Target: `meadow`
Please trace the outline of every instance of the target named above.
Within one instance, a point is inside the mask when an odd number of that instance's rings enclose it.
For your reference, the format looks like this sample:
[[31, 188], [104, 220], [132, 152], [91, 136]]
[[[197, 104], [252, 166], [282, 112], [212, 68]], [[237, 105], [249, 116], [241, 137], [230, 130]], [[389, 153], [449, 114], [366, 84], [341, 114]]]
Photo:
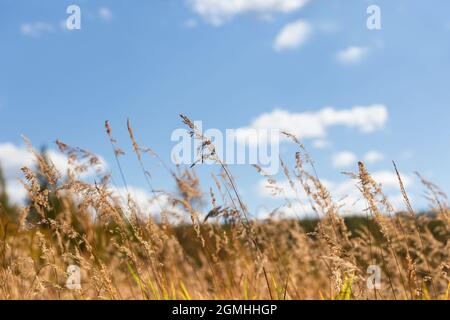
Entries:
[[[96, 155], [86, 150], [57, 141], [57, 148], [68, 157], [70, 164], [68, 172], [59, 172], [47, 157], [27, 142], [36, 159], [37, 167], [22, 167], [23, 182], [29, 196], [25, 205], [12, 205], [6, 193], [4, 182], [0, 182], [0, 299], [144, 299], [148, 300], [175, 299], [295, 299], [386, 299], [401, 300], [430, 299], [449, 299], [450, 277], [450, 208], [446, 195], [433, 183], [418, 175], [429, 200], [430, 210], [416, 213], [411, 204], [400, 174], [394, 163], [392, 169], [398, 176], [398, 188], [402, 192], [405, 210], [396, 213], [378, 181], [374, 180], [363, 163], [358, 163], [358, 171], [348, 174], [368, 206], [358, 217], [343, 217], [339, 205], [316, 174], [315, 164], [302, 143], [288, 133], [284, 133], [298, 149], [292, 156], [295, 165], [291, 169], [281, 160], [283, 173], [292, 189], [301, 188], [307, 194], [309, 204], [318, 217], [314, 219], [280, 219], [275, 213], [264, 219], [253, 219], [239, 191], [239, 186], [229, 167], [216, 156], [214, 144], [199, 132], [190, 119], [182, 115], [182, 120], [190, 131], [192, 138], [200, 140], [203, 156], [216, 163], [219, 173], [210, 175], [215, 188], [203, 191], [194, 166], [170, 168], [153, 151], [137, 141], [132, 126], [128, 123], [130, 143], [150, 192], [170, 205], [161, 206], [156, 214], [149, 214], [128, 194], [118, 195], [112, 191], [113, 177], [106, 173], [94, 183], [88, 183], [82, 177], [84, 172], [95, 169], [100, 161]], [[154, 189], [151, 173], [146, 168], [146, 157], [156, 158], [172, 177], [177, 190], [173, 192]], [[105, 132], [114, 153], [125, 186], [126, 168], [121, 167], [122, 150], [115, 138], [110, 124], [106, 121]], [[69, 266], [77, 266], [81, 272], [79, 287], [71, 288], [67, 284]], [[266, 178], [274, 193], [288, 192], [273, 178], [256, 165], [254, 171]], [[374, 266], [379, 272], [380, 285], [367, 285]]]

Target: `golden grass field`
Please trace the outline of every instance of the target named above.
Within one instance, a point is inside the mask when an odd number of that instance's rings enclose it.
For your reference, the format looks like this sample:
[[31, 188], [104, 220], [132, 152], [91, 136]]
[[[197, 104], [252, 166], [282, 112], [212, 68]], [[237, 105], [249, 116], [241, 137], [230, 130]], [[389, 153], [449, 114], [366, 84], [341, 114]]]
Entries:
[[[291, 187], [302, 187], [320, 219], [307, 221], [271, 218], [264, 220], [252, 220], [231, 170], [216, 158], [212, 142], [198, 132], [190, 120], [183, 116], [183, 121], [192, 131], [193, 139], [201, 139], [206, 156], [217, 162], [221, 173], [210, 177], [215, 188], [203, 193], [194, 167], [170, 169], [162, 164], [173, 178], [177, 188], [176, 193], [153, 190], [151, 173], [147, 172], [144, 156], [160, 159], [149, 149], [137, 142], [130, 124], [128, 128], [132, 147], [152, 193], [165, 196], [177, 211], [162, 209], [157, 218], [143, 213], [132, 197], [118, 197], [111, 192], [111, 177], [106, 174], [94, 184], [79, 179], [81, 173], [97, 165], [99, 159], [90, 152], [56, 141], [59, 149], [68, 156], [72, 169], [66, 174], [59, 172], [43, 154], [33, 151], [38, 163], [37, 168], [22, 168], [29, 199], [26, 205], [19, 207], [8, 203], [4, 185], [0, 184], [0, 299], [288, 299], [449, 299], [450, 277], [450, 208], [446, 197], [436, 185], [421, 178], [430, 202], [430, 211], [420, 215], [412, 208], [398, 171], [398, 186], [404, 197], [404, 212], [395, 212], [379, 184], [373, 179], [363, 163], [358, 164], [359, 171], [350, 175], [367, 204], [367, 209], [360, 218], [342, 218], [340, 209], [315, 173], [315, 166], [301, 143], [287, 133], [298, 150], [293, 156], [296, 166], [289, 168], [282, 162], [284, 174]], [[79, 266], [81, 273], [81, 287], [74, 290], [66, 287], [69, 265]], [[368, 269], [372, 265], [379, 266], [381, 271], [381, 288], [367, 287]], [[107, 122], [106, 130], [125, 182], [126, 170], [120, 167], [121, 150]], [[275, 180], [256, 167], [256, 172], [265, 176], [275, 191], [283, 192]], [[191, 223], [177, 223], [180, 213]], [[207, 217], [201, 207], [206, 208]]]

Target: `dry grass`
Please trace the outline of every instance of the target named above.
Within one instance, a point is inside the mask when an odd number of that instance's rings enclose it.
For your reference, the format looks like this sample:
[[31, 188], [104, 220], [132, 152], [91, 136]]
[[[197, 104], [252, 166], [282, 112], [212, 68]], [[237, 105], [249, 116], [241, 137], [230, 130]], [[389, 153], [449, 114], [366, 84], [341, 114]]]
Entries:
[[[200, 189], [200, 182], [193, 168], [169, 169], [151, 149], [139, 145], [129, 121], [128, 128], [133, 149], [152, 195], [170, 202], [171, 206], [160, 205], [157, 216], [148, 214], [136, 204], [130, 195], [118, 196], [111, 192], [112, 178], [106, 174], [94, 184], [87, 183], [78, 177], [87, 170], [95, 170], [100, 160], [88, 151], [56, 141], [60, 151], [68, 155], [72, 170], [63, 175], [40, 153], [34, 151], [39, 168], [23, 168], [24, 180], [29, 196], [28, 205], [19, 208], [9, 206], [3, 201], [0, 206], [0, 299], [399, 299], [449, 299], [450, 272], [450, 209], [445, 195], [433, 184], [420, 177], [428, 193], [432, 210], [427, 214], [418, 215], [414, 212], [397, 170], [399, 186], [405, 201], [405, 213], [396, 213], [380, 186], [370, 175], [363, 163], [359, 163], [359, 172], [350, 174], [367, 204], [366, 216], [358, 227], [350, 227], [340, 214], [340, 209], [315, 173], [314, 164], [297, 138], [286, 134], [298, 147], [293, 170], [282, 161], [283, 172], [292, 189], [301, 187], [308, 196], [311, 206], [320, 218], [308, 229], [303, 222], [270, 218], [263, 221], [252, 220], [229, 168], [217, 158], [213, 143], [199, 133], [189, 118], [183, 116], [183, 122], [191, 129], [193, 139], [201, 139], [202, 157], [216, 161], [221, 173], [212, 176], [213, 188], [205, 195]], [[176, 194], [153, 189], [151, 173], [145, 167], [144, 155], [155, 157], [174, 179], [178, 189]], [[81, 266], [81, 290], [70, 290], [65, 287], [68, 265]], [[381, 289], [367, 289], [367, 267], [378, 264], [383, 272]], [[124, 154], [114, 137], [110, 124], [106, 121], [106, 128], [121, 175], [122, 184], [128, 189], [119, 158]], [[275, 193], [287, 193], [275, 180], [257, 167], [257, 171], [264, 176]], [[188, 224], [177, 223], [181, 215], [188, 218]], [[213, 208], [207, 215], [201, 213], [201, 207]]]

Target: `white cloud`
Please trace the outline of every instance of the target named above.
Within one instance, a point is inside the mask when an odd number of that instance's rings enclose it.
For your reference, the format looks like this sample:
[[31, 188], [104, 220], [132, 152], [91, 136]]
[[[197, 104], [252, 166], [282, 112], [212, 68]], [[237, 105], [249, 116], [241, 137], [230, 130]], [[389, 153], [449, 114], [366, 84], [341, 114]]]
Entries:
[[23, 204], [27, 196], [27, 192], [23, 185], [21, 184], [19, 180], [7, 180], [6, 183], [6, 192], [9, 198], [10, 202], [10, 203], [17, 204]]
[[[0, 165], [5, 175], [8, 196], [13, 203], [22, 204], [26, 198], [27, 192], [19, 179], [22, 177], [20, 169], [25, 166], [34, 168], [36, 164], [35, 156], [24, 146], [17, 146], [11, 143], [0, 143]], [[156, 196], [144, 189], [132, 186], [128, 186], [128, 190], [131, 197], [138, 206], [142, 214], [158, 217], [162, 210], [180, 215], [182, 215], [182, 210], [172, 204], [167, 194], [160, 194]], [[46, 150], [47, 156], [59, 172], [63, 175], [68, 172], [69, 166], [67, 155], [55, 150]], [[122, 205], [127, 205], [127, 190], [123, 187], [115, 188], [111, 187], [110, 192], [119, 200]], [[97, 171], [93, 169], [80, 174], [79, 178], [85, 180], [95, 175]], [[107, 170], [108, 164], [99, 156], [100, 167], [103, 172]]]
[[[365, 209], [367, 209], [367, 202], [363, 197], [358, 188], [358, 181], [349, 179], [339, 182], [323, 179], [321, 179], [321, 182], [331, 194], [335, 203], [341, 207], [340, 213], [344, 215], [349, 214], [363, 214]], [[289, 217], [295, 217], [297, 216], [304, 217], [308, 216], [317, 217], [310, 206], [309, 202], [305, 193], [297, 183], [296, 190], [293, 191], [288, 181], [281, 181], [276, 185], [283, 189], [285, 193], [280, 193], [273, 195], [266, 180], [261, 180], [258, 186], [258, 194], [264, 198], [271, 198], [281, 200], [290, 199], [292, 206], [290, 207], [286, 205], [279, 210], [285, 213]], [[381, 185], [390, 202], [396, 211], [404, 208], [403, 200], [396, 174], [390, 171], [377, 171], [370, 174], [372, 178]], [[409, 188], [413, 186], [413, 174], [401, 174], [405, 188]], [[269, 212], [267, 209], [260, 212], [261, 217], [266, 217]]]
[[323, 139], [316, 139], [318, 140], [314, 140], [312, 144], [314, 148], [319, 149], [324, 149], [330, 146], [331, 143], [327, 140]]
[[318, 139], [322, 139], [327, 136], [327, 131], [330, 127], [341, 126], [351, 128], [355, 128], [364, 133], [371, 133], [384, 127], [388, 119], [388, 112], [386, 106], [378, 104], [366, 106], [356, 106], [350, 109], [342, 109], [338, 110], [331, 107], [327, 107], [315, 112], [310, 112], [294, 113], [284, 110], [276, 109], [271, 112], [259, 115], [249, 126], [240, 128], [238, 138], [241, 143], [250, 138], [254, 129], [279, 129], [290, 133], [301, 139], [311, 138]]
[[[35, 156], [25, 147], [21, 146], [17, 146], [11, 143], [0, 143], [0, 165], [5, 175], [6, 183], [6, 190], [11, 202], [18, 204], [23, 204], [27, 196], [27, 192], [20, 181], [21, 175], [20, 169], [25, 166], [34, 168], [36, 164]], [[158, 217], [162, 210], [180, 215], [182, 215], [182, 211], [177, 207], [172, 204], [168, 196], [164, 194], [160, 194], [156, 196], [139, 187], [129, 186], [128, 190], [131, 197], [138, 206], [142, 214]], [[47, 150], [47, 156], [59, 172], [63, 175], [68, 171], [69, 165], [67, 156], [58, 151], [52, 150]], [[122, 187], [116, 188], [110, 188], [113, 196], [117, 198], [122, 205], [127, 205], [127, 193], [126, 189]], [[96, 171], [93, 169], [79, 175], [79, 178], [85, 180], [95, 175]], [[99, 156], [100, 166], [105, 171], [107, 167], [106, 162]]]
[[[127, 199], [129, 195], [136, 204], [141, 208], [146, 208], [150, 205], [150, 201], [153, 197], [144, 189], [138, 187], [130, 186], [126, 189], [125, 187], [111, 188], [112, 196], [118, 198], [120, 202], [123, 206], [127, 206]], [[128, 190], [128, 194], [127, 193]]]
[[[22, 202], [26, 195], [24, 188], [19, 181], [21, 175], [21, 168], [25, 166], [32, 168], [36, 167], [36, 160], [33, 154], [24, 146], [17, 146], [11, 143], [0, 143], [0, 165], [4, 173], [7, 185], [7, 190], [9, 195], [14, 202]], [[46, 153], [48, 158], [53, 164], [56, 170], [64, 176], [69, 168], [69, 164], [67, 156], [55, 150], [47, 150]], [[95, 175], [96, 171], [94, 168], [80, 174], [80, 178], [85, 179]], [[107, 163], [99, 156], [100, 165], [95, 169], [105, 171], [107, 167]]]
[[[16, 177], [22, 167], [26, 166], [29, 167], [34, 167], [36, 164], [35, 156], [24, 146], [17, 146], [11, 143], [0, 143], [0, 164], [8, 177]], [[50, 150], [46, 150], [46, 154], [55, 167], [61, 174], [66, 174], [69, 164], [67, 156], [58, 151], [48, 149]], [[100, 166], [104, 171], [107, 167], [106, 162], [99, 156]], [[92, 175], [94, 171], [88, 171], [81, 176], [86, 177]]]
[[171, 213], [170, 219], [177, 218], [171, 221], [179, 221], [190, 218], [188, 215], [185, 215], [183, 210], [174, 204], [168, 194], [161, 194], [155, 195], [143, 188], [132, 186], [128, 186], [128, 188], [122, 187], [110, 189], [113, 197], [124, 207], [128, 207], [128, 195], [137, 206], [140, 214], [148, 217], [150, 216], [156, 219], [160, 218], [162, 213]]
[[373, 150], [368, 152], [364, 155], [364, 161], [368, 163], [374, 163], [379, 162], [385, 159], [385, 155], [383, 153]]
[[55, 29], [53, 25], [49, 23], [41, 21], [36, 22], [26, 23], [21, 24], [20, 29], [21, 34], [25, 36], [29, 36], [35, 38], [39, 38], [42, 34], [49, 33], [53, 32]]
[[98, 12], [100, 18], [105, 21], [111, 21], [113, 18], [114, 17], [112, 11], [107, 7], [101, 7]]
[[357, 160], [357, 156], [353, 153], [349, 151], [343, 151], [333, 155], [332, 162], [334, 167], [339, 168], [347, 168], [355, 164]]
[[249, 13], [254, 13], [265, 16], [275, 13], [289, 13], [301, 8], [310, 0], [188, 0], [188, 3], [194, 12], [195, 12], [213, 25], [221, 25], [226, 21], [236, 16]]
[[[52, 33], [59, 30], [66, 31], [68, 30], [66, 26], [66, 20], [64, 19], [55, 23], [43, 21], [30, 22], [22, 23], [20, 26], [20, 33], [25, 36], [33, 37], [34, 38], [38, 38], [45, 34]], [[97, 12], [97, 17], [106, 22], [111, 21], [114, 17], [112, 11], [107, 7], [100, 7]]]
[[368, 49], [363, 47], [353, 46], [352, 46], [338, 52], [336, 56], [338, 61], [343, 64], [356, 64], [360, 62], [366, 57], [368, 53]]
[[[385, 188], [399, 188], [399, 184], [397, 175], [393, 172], [389, 171], [378, 171], [371, 174], [371, 175], [375, 181], [379, 183]], [[401, 177], [405, 188], [411, 186], [413, 182], [413, 176], [409, 174], [401, 174]]]
[[26, 166], [30, 167], [34, 164], [33, 156], [25, 149], [27, 148], [19, 147], [11, 143], [4, 143], [0, 145], [0, 164], [5, 174], [7, 179], [16, 177], [19, 172], [21, 167]]
[[[275, 186], [275, 190], [273, 185], [270, 185], [266, 179], [260, 180], [257, 186], [258, 190], [258, 194], [262, 197], [273, 197], [281, 199], [285, 198], [291, 199], [296, 198], [298, 194], [302, 200], [306, 200], [306, 197], [302, 191], [297, 189], [293, 190], [290, 184], [287, 180], [278, 182]], [[277, 192], [282, 190], [282, 192]]]
[[277, 35], [273, 46], [276, 51], [281, 51], [289, 49], [294, 49], [299, 47], [303, 45], [308, 39], [312, 33], [312, 29], [309, 23], [303, 20], [298, 20], [298, 21], [288, 24], [282, 28], [282, 29]]

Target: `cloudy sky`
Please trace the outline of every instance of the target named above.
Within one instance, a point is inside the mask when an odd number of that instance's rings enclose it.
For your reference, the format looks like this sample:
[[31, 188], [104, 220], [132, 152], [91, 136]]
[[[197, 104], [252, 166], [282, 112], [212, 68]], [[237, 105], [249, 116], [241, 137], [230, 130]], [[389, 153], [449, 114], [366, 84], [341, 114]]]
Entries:
[[[5, 171], [13, 200], [21, 201], [17, 170], [30, 161], [20, 135], [27, 135], [35, 145], [55, 149], [53, 142], [58, 139], [72, 145], [86, 148], [100, 155], [113, 173], [118, 175], [102, 123], [110, 119], [116, 137], [125, 151], [131, 151], [126, 130], [126, 119], [130, 116], [139, 140], [156, 151], [168, 162], [173, 144], [170, 140], [171, 132], [181, 126], [178, 113], [184, 113], [194, 120], [202, 120], [205, 128], [282, 128], [300, 137], [317, 163], [318, 173], [339, 200], [346, 193], [353, 204], [357, 199], [353, 184], [341, 171], [356, 171], [356, 162], [363, 159], [400, 208], [399, 193], [392, 171], [391, 160], [396, 160], [417, 208], [426, 208], [422, 189], [412, 172], [417, 170], [450, 192], [450, 147], [450, 92], [448, 88], [450, 65], [450, 3], [445, 0], [435, 0], [432, 4], [421, 0], [371, 1], [353, 0], [167, 0], [103, 1], [0, 0], [0, 161]], [[275, 207], [278, 202], [268, 199], [268, 193], [257, 173], [250, 166], [232, 166], [242, 193], [254, 213]], [[145, 199], [145, 181], [134, 158], [128, 153], [122, 159], [128, 182]], [[156, 188], [173, 188], [172, 179], [153, 159], [146, 159]], [[71, 3], [81, 7], [81, 30], [65, 30], [66, 9]], [[381, 30], [368, 30], [366, 9], [373, 3], [381, 8]], [[291, 159], [296, 148], [282, 142], [282, 158]], [[52, 150], [54, 162], [64, 169], [64, 157]], [[205, 178], [213, 167], [198, 168]], [[211, 179], [203, 179], [203, 189], [209, 190]]]

